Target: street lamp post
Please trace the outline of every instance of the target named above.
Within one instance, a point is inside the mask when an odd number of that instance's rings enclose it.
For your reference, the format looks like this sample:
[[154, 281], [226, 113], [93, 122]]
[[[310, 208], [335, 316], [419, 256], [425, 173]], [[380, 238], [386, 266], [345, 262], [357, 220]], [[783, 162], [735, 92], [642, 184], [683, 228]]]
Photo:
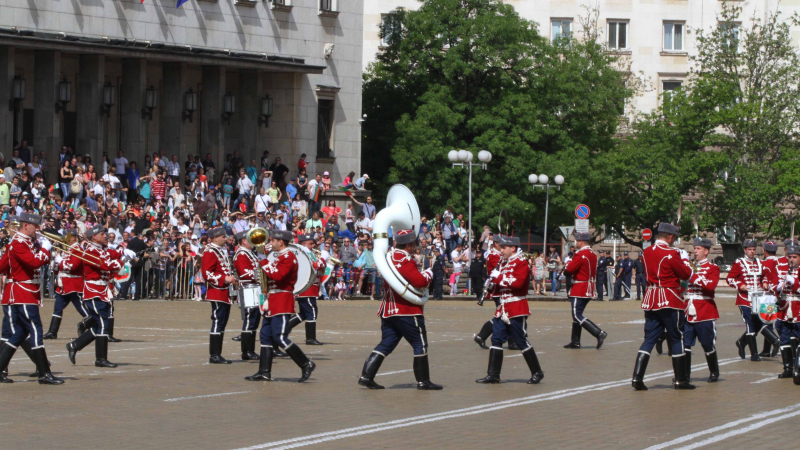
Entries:
[[478, 156], [480, 164], [473, 164], [473, 153], [466, 150], [451, 150], [448, 154], [448, 158], [451, 163], [453, 168], [458, 167], [468, 167], [469, 172], [468, 193], [468, 246], [471, 251], [472, 237], [472, 170], [473, 166], [480, 167], [485, 170], [492, 157], [491, 151], [483, 150], [479, 151]]
[[550, 185], [548, 176], [544, 174], [537, 175], [535, 174], [529, 174], [528, 180], [531, 184], [534, 190], [538, 187], [546, 191], [546, 203], [544, 227], [543, 246], [543, 254], [547, 257], [546, 247], [547, 227], [549, 204], [549, 191], [551, 187], [557, 187], [559, 191], [561, 186], [565, 181], [563, 175], [556, 175], [554, 178], [555, 185]]

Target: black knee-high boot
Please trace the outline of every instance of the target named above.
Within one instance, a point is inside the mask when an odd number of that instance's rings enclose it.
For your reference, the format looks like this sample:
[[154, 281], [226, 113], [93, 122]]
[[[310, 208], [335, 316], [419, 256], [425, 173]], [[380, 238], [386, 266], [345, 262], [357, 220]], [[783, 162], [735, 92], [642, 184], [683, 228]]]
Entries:
[[779, 349], [780, 343], [780, 339], [776, 334], [771, 327], [766, 326], [762, 328], [761, 332], [764, 337], [764, 341], [763, 350], [759, 355], [765, 357], [774, 357], [777, 353]]
[[38, 384], [55, 385], [59, 385], [65, 382], [61, 379], [57, 378], [51, 373], [49, 363], [44, 346], [36, 349], [32, 350], [32, 355], [37, 367], [37, 372], [41, 375], [38, 379]]
[[688, 390], [695, 389], [695, 386], [689, 383], [689, 381], [686, 377], [688, 372], [686, 366], [689, 362], [686, 354], [679, 356], [673, 356], [672, 359], [673, 368], [676, 380], [673, 386], [675, 389], [682, 390]]
[[209, 354], [210, 352], [209, 363], [212, 364], [231, 364], [232, 362], [228, 360], [221, 356], [222, 347], [222, 343], [224, 336], [223, 334], [210, 334], [209, 347]]
[[108, 336], [97, 336], [95, 342], [96, 357], [95, 366], [98, 367], [109, 368], [113, 368], [117, 367], [117, 365], [108, 361], [107, 357], [108, 351]]
[[[33, 363], [36, 364], [36, 362], [32, 353], [32, 347], [29, 339], [25, 339], [19, 346]], [[36, 371], [30, 374], [29, 377], [34, 378], [40, 378], [40, 373], [37, 366]]]
[[110, 318], [109, 320], [108, 318], [108, 328], [107, 333], [108, 341], [114, 343], [122, 342], [121, 341], [120, 339], [116, 339], [113, 335], [114, 331], [114, 326], [115, 320], [114, 318]]
[[571, 338], [571, 343], [564, 345], [564, 348], [569, 349], [580, 349], [581, 345], [580, 341], [582, 328], [581, 324], [573, 321], [572, 325]]
[[316, 328], [317, 322], [312, 322], [306, 321], [305, 325], [306, 337], [306, 341], [305, 341], [307, 345], [324, 345], [316, 339]]
[[79, 337], [66, 345], [67, 350], [69, 359], [73, 365], [76, 363], [75, 359], [77, 352], [81, 350], [87, 346], [96, 339], [91, 329], [80, 335]]
[[58, 333], [62, 319], [62, 317], [52, 316], [48, 331], [43, 337], [43, 339], [57, 339], [58, 337], [57, 333]]
[[528, 349], [523, 352], [523, 356], [531, 372], [532, 376], [528, 381], [527, 384], [537, 384], [543, 379], [544, 375], [537, 357], [534, 349], [531, 345]]
[[757, 337], [754, 333], [753, 335], [747, 335], [746, 338], [747, 344], [749, 348], [751, 355], [751, 361], [762, 361], [758, 353], [757, 341]]
[[476, 380], [477, 383], [486, 384], [495, 384], [501, 382], [500, 376], [502, 367], [503, 357], [503, 349], [491, 348], [490, 351], [488, 367], [486, 377]]
[[493, 328], [493, 324], [491, 320], [485, 322], [482, 327], [479, 333], [474, 336], [474, 340], [481, 348], [486, 349], [490, 349], [486, 344], [486, 340], [491, 336]]
[[291, 344], [286, 350], [286, 352], [297, 365], [301, 368], [302, 372], [300, 379], [297, 381], [301, 383], [309, 379], [316, 366], [316, 364], [307, 357], [302, 350], [295, 344]]
[[240, 344], [242, 355], [242, 359], [246, 361], [249, 360], [259, 360], [259, 355], [254, 352], [255, 346], [255, 332], [244, 332], [241, 334], [241, 338]]
[[374, 378], [378, 371], [384, 360], [384, 356], [376, 352], [372, 352], [368, 357], [364, 364], [361, 375], [358, 381], [359, 385], [367, 387], [370, 389], [383, 389], [385, 387], [374, 382]]
[[711, 353], [706, 354], [707, 363], [709, 368], [710, 375], [707, 382], [717, 382], [719, 379], [719, 370], [718, 355], [715, 348]]
[[14, 353], [16, 352], [16, 348], [5, 342], [0, 345], [0, 366], [3, 370], [0, 373], [0, 383], [13, 383], [13, 380], [7, 377], [6, 370]]
[[792, 361], [793, 354], [791, 346], [786, 346], [781, 349], [783, 368], [783, 373], [778, 374], [778, 378], [793, 378], [793, 359]]
[[298, 316], [300, 315], [294, 314], [291, 318], [288, 323], [288, 329], [291, 330], [302, 322], [302, 319]]
[[430, 373], [429, 368], [428, 355], [421, 356], [414, 356], [413, 367], [418, 390], [440, 390], [444, 387], [430, 381]]
[[738, 354], [742, 360], [746, 358], [746, 354], [745, 350], [748, 344], [747, 343], [747, 336], [746, 332], [736, 341], [736, 345], [738, 350]]
[[607, 332], [604, 331], [598, 326], [588, 319], [585, 319], [582, 325], [583, 329], [584, 328], [597, 339], [597, 349], [600, 349], [602, 347], [604, 340], [607, 336]]
[[78, 323], [77, 328], [79, 337], [87, 331], [92, 329], [97, 321], [91, 316], [85, 316], [83, 320]]
[[259, 359], [259, 368], [257, 373], [251, 376], [245, 377], [246, 380], [251, 381], [271, 381], [271, 369], [273, 361], [273, 349], [270, 347], [266, 347], [262, 346], [261, 349]]
[[642, 352], [638, 352], [634, 370], [632, 378], [632, 387], [639, 391], [644, 391], [649, 390], [643, 382], [644, 375], [645, 375], [650, 356], [649, 354]]

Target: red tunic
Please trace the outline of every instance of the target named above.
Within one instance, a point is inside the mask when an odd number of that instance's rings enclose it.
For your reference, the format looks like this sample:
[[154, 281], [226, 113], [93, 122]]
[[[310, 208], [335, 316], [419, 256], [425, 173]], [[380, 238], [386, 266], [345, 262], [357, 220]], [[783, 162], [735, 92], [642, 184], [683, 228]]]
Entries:
[[[750, 260], [744, 257], [736, 260], [727, 276], [727, 281], [728, 285], [737, 289], [737, 293], [736, 306], [742, 306], [751, 307], [751, 303], [749, 299], [749, 292], [753, 292], [762, 290], [762, 282], [764, 278], [763, 263], [757, 258]], [[739, 287], [746, 287], [747, 292], [742, 292]]]
[[[5, 251], [0, 258], [0, 275], [10, 276], [10, 267], [9, 262], [8, 251]], [[7, 282], [4, 286], [4, 289], [2, 295], [2, 299], [0, 302], [0, 304], [4, 306], [9, 304], [10, 293], [11, 289], [11, 283]]]
[[[61, 295], [66, 295], [74, 293], [83, 293], [84, 287], [82, 261], [73, 253], [69, 253], [71, 254], [60, 262], [59, 267], [58, 280], [56, 292]], [[80, 253], [82, 249], [77, 242], [70, 247]]]
[[[393, 265], [400, 277], [416, 289], [422, 289], [427, 288], [432, 279], [430, 272], [424, 273], [420, 273], [412, 256], [402, 249], [392, 249], [390, 255], [389, 262]], [[423, 315], [423, 305], [416, 305], [405, 300], [400, 294], [396, 292], [384, 281], [384, 297], [378, 315], [383, 318], [388, 318], [394, 316], [406, 316]]]
[[201, 262], [201, 269], [203, 277], [207, 280], [207, 290], [206, 301], [215, 301], [231, 304], [231, 299], [229, 293], [229, 283], [225, 281], [226, 277], [232, 275], [233, 271], [227, 255], [227, 250], [214, 244], [209, 244], [203, 254]]
[[778, 296], [778, 285], [780, 281], [784, 279], [789, 269], [787, 257], [768, 256], [762, 263], [763, 272], [762, 287], [768, 292], [774, 295]]
[[43, 249], [36, 251], [33, 240], [21, 233], [17, 233], [8, 245], [10, 274], [8, 283], [12, 284], [9, 296], [9, 304], [25, 304], [42, 306], [42, 301], [40, 293], [40, 284], [41, 280], [40, 267], [48, 263], [50, 259], [50, 253]]
[[496, 285], [500, 295], [500, 301], [495, 314], [496, 317], [501, 317], [504, 311], [507, 315], [509, 319], [520, 316], [529, 316], [530, 312], [527, 297], [530, 281], [531, 270], [529, 265], [525, 258], [520, 254], [513, 254], [502, 267], [496, 281]]
[[647, 278], [647, 289], [640, 308], [646, 310], [675, 309], [684, 310], [686, 305], [681, 296], [681, 280], [688, 280], [692, 274], [692, 269], [689, 261], [682, 259], [680, 253], [663, 241], [657, 240], [655, 244], [643, 251], [642, 260]]
[[294, 302], [295, 302], [293, 291], [297, 281], [298, 271], [297, 256], [287, 248], [280, 252], [277, 252], [274, 261], [264, 260], [260, 262], [262, 268], [268, 280], [269, 294], [266, 300], [262, 306], [262, 312], [268, 317], [284, 314], [295, 314]]
[[[320, 289], [320, 281], [325, 273], [327, 262], [321, 257], [317, 257], [315, 261], [313, 262], [312, 267], [315, 270], [317, 274], [315, 281], [309, 289], [299, 295], [298, 294], [298, 298], [318, 298]], [[358, 279], [355, 276], [354, 279]]]
[[791, 287], [782, 286], [784, 292], [781, 292], [779, 296], [777, 319], [786, 322], [797, 323], [800, 315], [800, 271], [798, 268], [790, 269], [787, 261], [787, 272], [781, 275], [778, 283], [785, 283], [787, 275], [791, 274], [795, 280]]
[[[111, 286], [110, 283], [114, 273], [118, 271], [123, 265], [119, 259], [112, 258], [107, 249], [102, 247], [98, 244], [90, 242], [86, 245], [85, 253], [81, 256], [85, 259], [82, 263], [84, 281], [83, 288], [83, 301], [96, 299], [105, 302], [110, 302], [112, 298]], [[110, 254], [117, 255], [117, 251]]]
[[693, 274], [690, 280], [686, 294], [687, 305], [686, 312], [687, 321], [692, 323], [718, 319], [719, 315], [715, 300], [715, 289], [719, 282], [720, 270], [718, 266], [705, 259], [696, 264], [698, 268]]
[[572, 274], [573, 280], [573, 284], [570, 291], [569, 296], [579, 298], [594, 298], [596, 295], [596, 283], [597, 257], [588, 245], [577, 251], [565, 269], [568, 273]]
[[259, 258], [250, 250], [243, 247], [239, 247], [234, 256], [234, 266], [238, 278], [241, 283], [257, 283], [255, 276], [255, 271], [259, 264]]
[[[487, 273], [491, 275], [491, 272], [497, 268], [501, 261], [502, 257], [499, 251], [493, 248], [490, 248], [486, 257], [486, 263]], [[493, 291], [488, 294], [489, 298], [499, 297], [499, 293], [496, 287]]]

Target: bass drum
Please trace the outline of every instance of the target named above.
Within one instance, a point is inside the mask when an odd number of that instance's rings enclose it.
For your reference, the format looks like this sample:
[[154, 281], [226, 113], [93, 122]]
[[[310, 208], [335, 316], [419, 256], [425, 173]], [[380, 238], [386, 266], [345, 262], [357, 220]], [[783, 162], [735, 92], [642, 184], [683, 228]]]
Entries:
[[[316, 257], [304, 247], [294, 243], [289, 243], [288, 250], [295, 254], [298, 262], [298, 270], [297, 279], [292, 293], [296, 296], [308, 290], [314, 283], [317, 277], [316, 272], [313, 268], [312, 262]], [[270, 251], [266, 258], [271, 262], [275, 262], [275, 251]]]

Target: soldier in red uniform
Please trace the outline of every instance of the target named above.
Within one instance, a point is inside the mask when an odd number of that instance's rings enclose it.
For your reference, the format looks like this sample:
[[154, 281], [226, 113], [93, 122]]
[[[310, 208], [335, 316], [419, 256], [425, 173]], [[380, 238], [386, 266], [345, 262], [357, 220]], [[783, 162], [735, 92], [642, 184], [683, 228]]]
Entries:
[[108, 235], [103, 226], [98, 224], [84, 233], [88, 241], [84, 250], [80, 252], [74, 251], [69, 257], [68, 262], [73, 269], [82, 268], [83, 278], [83, 302], [94, 321], [92, 328], [86, 331], [73, 341], [66, 345], [70, 361], [75, 365], [77, 353], [94, 341], [96, 357], [95, 367], [116, 368], [116, 364], [109, 362], [107, 358], [110, 327], [112, 293], [110, 285], [113, 274], [123, 267], [126, 261], [136, 254], [129, 250], [121, 251], [108, 249]]
[[[236, 238], [239, 244], [233, 259], [233, 263], [239, 282], [244, 285], [252, 285], [260, 287], [259, 282], [256, 278], [257, 270], [260, 270], [259, 257], [254, 251], [254, 246], [247, 240], [247, 230], [236, 234]], [[254, 352], [255, 348], [255, 336], [260, 320], [260, 310], [256, 307], [250, 307], [243, 310], [243, 323], [240, 342], [242, 355], [242, 360], [259, 360], [259, 355]]]
[[[40, 268], [49, 262], [51, 245], [48, 240], [41, 237], [37, 243], [34, 239], [41, 223], [41, 217], [37, 214], [23, 213], [16, 217], [20, 225], [7, 249], [10, 274], [7, 286], [11, 285], [8, 291], [8, 321], [13, 334], [9, 339], [0, 345], [0, 368], [6, 369], [17, 348], [30, 338], [31, 358], [36, 365], [40, 384], [58, 385], [65, 382], [52, 375], [43, 342], [43, 332], [39, 311], [42, 304], [40, 293]], [[13, 382], [0, 372], [0, 382], [5, 383]]]
[[571, 342], [563, 347], [569, 349], [581, 349], [580, 338], [583, 327], [597, 339], [597, 349], [601, 348], [607, 333], [587, 318], [583, 317], [583, 312], [591, 299], [596, 296], [596, 285], [597, 257], [590, 247], [591, 234], [587, 233], [575, 233], [578, 250], [565, 268], [566, 272], [572, 274], [573, 283], [569, 294], [570, 298], [573, 323], [572, 327]]
[[[373, 381], [384, 359], [397, 347], [402, 338], [406, 340], [412, 348], [414, 355], [413, 367], [418, 390], [441, 390], [443, 387], [430, 381], [430, 372], [427, 352], [428, 340], [424, 317], [424, 306], [409, 302], [390, 287], [388, 283], [384, 283], [384, 296], [378, 315], [381, 319], [382, 340], [365, 361], [358, 384], [373, 389], [385, 388]], [[394, 248], [389, 251], [390, 261], [401, 278], [416, 289], [425, 289], [433, 279], [433, 274], [430, 268], [420, 273], [413, 258], [417, 243], [417, 237], [412, 230], [398, 230], [394, 236]], [[376, 255], [378, 259], [385, 255]]]
[[779, 341], [776, 335], [769, 329], [765, 327], [763, 322], [751, 313], [751, 302], [749, 298], [750, 292], [756, 292], [763, 289], [764, 275], [764, 268], [762, 263], [755, 255], [757, 242], [748, 238], [742, 245], [746, 256], [736, 260], [728, 274], [727, 279], [728, 285], [737, 289], [738, 293], [736, 301], [746, 327], [745, 333], [736, 343], [739, 355], [743, 360], [745, 356], [745, 347], [749, 347], [751, 355], [751, 361], [761, 361], [757, 347], [757, 334], [763, 331], [765, 339], [769, 339], [773, 346], [779, 346]]
[[[496, 269], [502, 258], [499, 249], [499, 236], [495, 236], [495, 239], [487, 252], [485, 257], [486, 261], [486, 273], [490, 273]], [[474, 336], [474, 341], [483, 349], [490, 349], [486, 344], [486, 340], [491, 336], [493, 327], [493, 320], [488, 320], [482, 327], [479, 333]], [[497, 306], [499, 298], [498, 290], [495, 289], [491, 292], [487, 292], [486, 296], [494, 301]]]
[[[784, 369], [778, 378], [794, 378], [794, 384], [800, 384], [800, 371], [797, 364], [798, 357], [796, 343], [800, 337], [800, 325], [797, 320], [800, 315], [800, 246], [789, 245], [785, 247], [787, 262], [787, 268], [786, 273], [771, 277], [771, 284], [775, 286], [774, 291], [779, 297], [777, 319], [778, 329], [780, 333], [780, 346]], [[796, 244], [794, 241], [789, 244]]]
[[[59, 254], [55, 259], [58, 271], [55, 293], [55, 301], [53, 313], [48, 331], [43, 338], [46, 339], [58, 339], [58, 333], [62, 320], [62, 316], [65, 309], [71, 302], [82, 318], [81, 322], [90, 316], [88, 311], [81, 300], [81, 296], [83, 292], [83, 275], [80, 265], [74, 267], [69, 258], [65, 259]], [[70, 247], [75, 251], [82, 251], [80, 244], [76, 242]]]
[[230, 361], [221, 356], [225, 330], [229, 317], [231, 305], [230, 287], [236, 280], [233, 274], [233, 269], [228, 258], [227, 251], [224, 247], [226, 239], [226, 231], [224, 227], [217, 227], [210, 230], [207, 234], [210, 240], [202, 256], [201, 265], [202, 274], [207, 282], [207, 290], [206, 299], [212, 306], [211, 326], [209, 342], [209, 364], [232, 364]]
[[288, 337], [291, 330], [289, 323], [295, 313], [293, 289], [297, 281], [298, 269], [297, 257], [289, 249], [289, 243], [293, 236], [291, 231], [271, 230], [270, 234], [269, 243], [275, 256], [273, 261], [265, 260], [261, 261], [261, 267], [269, 283], [269, 296], [262, 306], [264, 318], [260, 334], [261, 350], [258, 373], [244, 379], [251, 381], [271, 381], [271, 371], [273, 359], [273, 343], [277, 342], [280, 348], [288, 354], [291, 358], [301, 369], [302, 373], [298, 382], [303, 382], [309, 379], [316, 366], [304, 353], [300, 347], [293, 343]]
[[493, 321], [492, 344], [490, 350], [488, 368], [486, 377], [476, 380], [477, 383], [485, 383], [492, 384], [501, 382], [500, 376], [503, 358], [503, 344], [511, 334], [519, 347], [532, 375], [527, 384], [537, 384], [543, 379], [544, 375], [534, 349], [527, 339], [527, 318], [530, 314], [527, 295], [531, 277], [530, 267], [522, 254], [518, 253], [519, 243], [519, 237], [500, 236], [500, 251], [503, 259], [498, 268], [494, 269], [490, 275], [498, 288], [500, 297]]
[[716, 382], [719, 378], [719, 372], [718, 355], [715, 348], [716, 329], [715, 322], [719, 315], [715, 301], [715, 289], [719, 281], [720, 271], [719, 267], [708, 260], [708, 254], [713, 244], [710, 239], [696, 238], [693, 242], [696, 268], [691, 276], [685, 297], [687, 301], [686, 310], [685, 310], [687, 322], [684, 328], [684, 344], [687, 362], [685, 366], [686, 373], [685, 380], [690, 381], [692, 348], [698, 339], [705, 353], [710, 375], [707, 382]]
[[645, 312], [645, 339], [638, 352], [632, 379], [632, 386], [637, 390], [648, 390], [643, 381], [651, 353], [663, 329], [666, 329], [672, 350], [672, 362], [675, 375], [674, 389], [695, 389], [686, 378], [686, 367], [687, 361], [684, 349], [683, 331], [686, 305], [681, 296], [681, 280], [687, 280], [693, 275], [687, 252], [671, 247], [679, 232], [679, 227], [662, 221], [659, 225], [657, 239], [654, 245], [644, 250], [642, 258], [645, 272], [647, 276], [647, 289], [641, 307]]
[[[776, 254], [778, 249], [777, 243], [769, 241], [764, 241], [763, 248], [766, 256], [762, 263], [764, 274], [762, 282], [762, 288], [770, 294], [777, 295], [775, 291], [778, 278], [782, 279], [788, 268], [787, 256], [778, 257]], [[761, 357], [775, 357], [779, 350], [779, 346], [773, 346], [770, 339], [765, 338], [762, 352], [758, 354]], [[774, 328], [772, 323], [765, 325], [767, 333], [775, 334], [776, 328], [780, 326], [780, 322], [777, 322]], [[772, 284], [774, 279], [775, 284]]]
[[[300, 321], [305, 321], [306, 341], [306, 345], [323, 345], [316, 337], [316, 329], [318, 313], [317, 301], [319, 296], [320, 284], [320, 279], [324, 275], [326, 267], [326, 261], [321, 257], [315, 257], [313, 264], [313, 268], [317, 273], [316, 280], [309, 289], [297, 296], [297, 301], [300, 310], [298, 315], [292, 318], [292, 328]], [[316, 245], [313, 235], [309, 234], [305, 234], [298, 237], [298, 243], [306, 248], [312, 253], [314, 252]]]

